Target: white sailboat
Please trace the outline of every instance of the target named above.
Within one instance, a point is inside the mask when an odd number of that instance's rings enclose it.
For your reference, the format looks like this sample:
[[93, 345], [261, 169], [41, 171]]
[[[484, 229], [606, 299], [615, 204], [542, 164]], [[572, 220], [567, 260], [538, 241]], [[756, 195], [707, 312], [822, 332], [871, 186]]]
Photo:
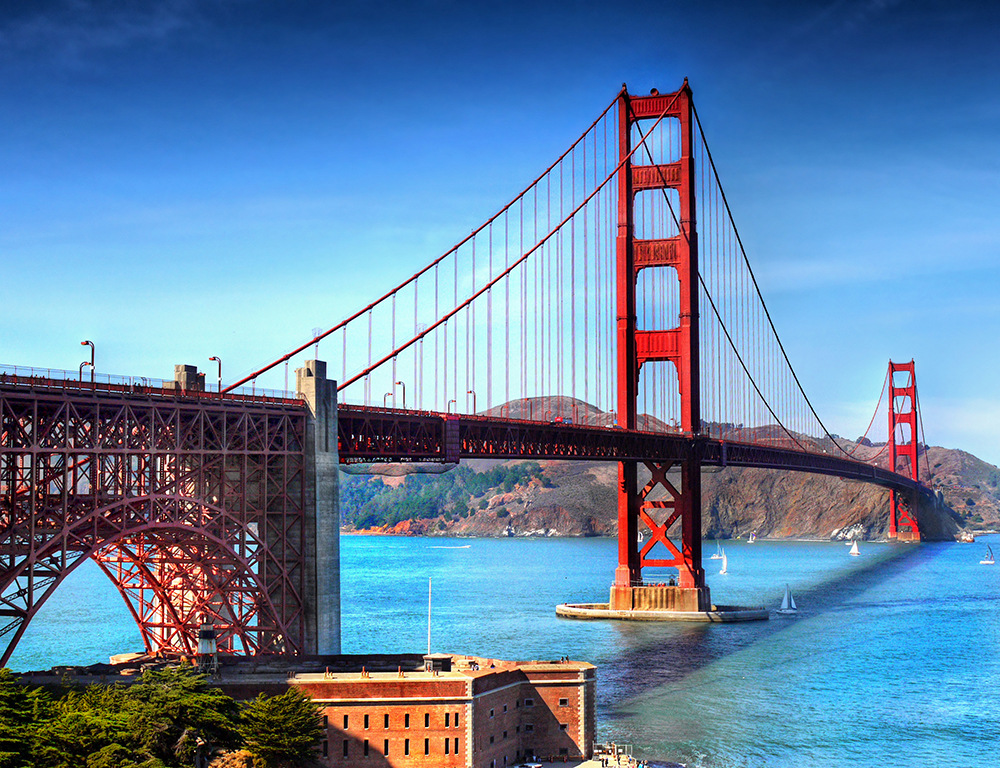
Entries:
[[715, 560], [722, 559], [723, 556], [720, 542], [717, 539], [717, 549], [716, 553], [711, 555], [709, 558]]
[[754, 530], [750, 535], [747, 542], [749, 544], [755, 543], [756, 539], [756, 533]]
[[854, 541], [849, 554], [852, 556], [859, 556], [860, 552], [856, 541]]
[[995, 564], [995, 560], [992, 551], [991, 547], [987, 546], [987, 553], [985, 559], [981, 560], [979, 564], [986, 564], [991, 565]]
[[720, 575], [724, 575], [727, 574], [727, 559], [724, 549], [722, 552], [722, 566], [720, 571]]
[[776, 612], [782, 614], [793, 614], [797, 613], [797, 607], [793, 597], [790, 592], [789, 586], [786, 583], [786, 589], [783, 598], [781, 606]]

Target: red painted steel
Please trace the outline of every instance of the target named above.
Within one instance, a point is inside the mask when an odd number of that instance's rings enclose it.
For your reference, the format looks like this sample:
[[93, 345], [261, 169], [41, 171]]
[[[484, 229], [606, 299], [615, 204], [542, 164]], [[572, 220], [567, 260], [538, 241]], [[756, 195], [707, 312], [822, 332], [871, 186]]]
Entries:
[[220, 651], [252, 654], [302, 651], [305, 643], [304, 589], [305, 549], [303, 468], [306, 412], [300, 401], [253, 402], [236, 397], [167, 391], [124, 391], [121, 386], [34, 379], [27, 382], [0, 382], [0, 636], [5, 642], [0, 665], [5, 664], [29, 622], [58, 586], [87, 556], [96, 560], [125, 597], [148, 650], [193, 654], [202, 615], [209, 614], [218, 628]]
[[484, 458], [509, 459], [524, 458], [622, 461], [678, 465], [696, 455], [703, 465], [749, 467], [815, 473], [857, 480], [932, 498], [932, 493], [926, 486], [880, 467], [837, 455], [805, 451], [790, 442], [768, 445], [660, 432], [632, 431], [616, 428], [430, 412], [349, 405], [338, 406], [338, 450], [341, 463], [404, 462], [455, 462], [463, 459]]
[[[619, 97], [619, 139], [618, 232], [616, 244], [617, 312], [617, 368], [619, 421], [629, 431], [637, 428], [638, 381], [643, 363], [668, 360], [677, 368], [682, 432], [693, 437], [701, 433], [700, 393], [698, 253], [696, 232], [692, 94], [686, 80], [680, 90], [673, 94], [638, 97], [623, 91]], [[616, 587], [642, 585], [642, 566], [677, 567], [680, 587], [705, 587], [701, 556], [701, 510], [700, 455], [694, 450], [680, 463], [681, 477], [680, 489], [662, 479], [666, 476], [658, 465], [647, 465], [653, 473], [653, 485], [638, 490], [636, 462], [620, 462], [618, 498], [619, 560], [615, 575]], [[679, 290], [679, 322], [677, 328], [638, 330], [636, 323], [636, 283], [639, 270], [651, 267], [671, 267], [676, 271]], [[634, 229], [635, 194], [644, 190], [677, 190], [679, 236], [664, 240], [636, 240]], [[632, 127], [642, 119], [678, 120], [681, 140], [679, 161], [666, 164], [639, 165], [634, 162], [631, 141]], [[668, 507], [652, 505], [644, 499], [656, 487], [662, 488], [670, 498]], [[679, 519], [681, 527], [681, 547], [668, 541], [666, 531]], [[641, 520], [650, 531], [650, 542], [638, 550], [638, 524]], [[671, 557], [656, 556], [653, 551], [655, 544], [661, 544]], [[670, 509], [667, 518], [658, 521], [652, 511]]]
[[[890, 469], [895, 472], [899, 472], [919, 482], [918, 451], [917, 406], [914, 362], [895, 364], [890, 359], [888, 375], [889, 399], [889, 423]], [[905, 495], [893, 489], [890, 493], [890, 503], [889, 538], [900, 538], [910, 540], [920, 540], [919, 527], [911, 511], [909, 502]], [[895, 376], [897, 372], [906, 374], [906, 381], [897, 387]], [[904, 460], [900, 471], [900, 459]]]

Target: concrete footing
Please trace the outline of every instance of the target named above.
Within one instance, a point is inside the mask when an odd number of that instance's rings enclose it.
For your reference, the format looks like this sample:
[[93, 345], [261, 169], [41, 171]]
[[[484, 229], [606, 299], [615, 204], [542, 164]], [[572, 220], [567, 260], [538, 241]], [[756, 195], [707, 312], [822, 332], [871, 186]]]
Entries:
[[709, 587], [685, 587], [663, 584], [652, 585], [630, 586], [611, 585], [608, 607], [612, 610], [638, 611], [709, 612], [712, 605]]
[[589, 620], [667, 621], [725, 623], [768, 620], [770, 612], [764, 608], [754, 608], [734, 606], [712, 605], [707, 610], [697, 611], [671, 610], [649, 610], [635, 609], [629, 610], [613, 609], [606, 603], [593, 603], [589, 604], [561, 604], [556, 607], [556, 615], [566, 618]]

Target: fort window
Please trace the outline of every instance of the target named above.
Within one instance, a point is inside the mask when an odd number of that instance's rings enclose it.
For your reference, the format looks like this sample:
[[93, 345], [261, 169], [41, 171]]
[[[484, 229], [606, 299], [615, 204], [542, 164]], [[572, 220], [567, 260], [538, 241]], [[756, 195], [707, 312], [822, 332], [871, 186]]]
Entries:
[[429, 728], [430, 714], [425, 712], [425, 716], [424, 720], [425, 724], [425, 728]]
[[490, 744], [493, 744], [494, 742], [494, 737], [495, 736], [491, 735], [489, 741]]
[[528, 733], [533, 732], [533, 724], [525, 724], [525, 732]]
[[385, 738], [384, 743], [384, 747], [383, 752], [384, 756], [389, 756], [389, 740]]
[[448, 738], [444, 738], [444, 754], [449, 754], [450, 742]]
[[363, 742], [363, 756], [367, 757], [369, 754], [369, 742], [366, 738]]
[[560, 755], [568, 755], [568, 748], [560, 748]]
[[404, 755], [409, 755], [410, 753], [410, 740], [405, 738], [404, 743]]
[[328, 756], [328, 743], [325, 739], [322, 743], [322, 754], [324, 757]]
[[532, 707], [534, 706], [534, 702], [533, 698], [526, 698], [524, 701], [524, 706], [527, 707]]
[[385, 729], [389, 729], [389, 715], [387, 712], [384, 716], [384, 727]]
[[424, 743], [424, 753], [425, 755], [429, 755], [429, 738], [425, 738]]
[[568, 706], [569, 704], [569, 699], [567, 698], [560, 698], [559, 701], [559, 706]]
[[454, 738], [454, 753], [457, 755], [459, 752], [459, 740], [456, 736], [456, 738]]
[[508, 706], [505, 704], [503, 707], [503, 712], [507, 712], [508, 710]]
[[404, 728], [408, 729], [410, 726], [410, 715], [411, 714], [407, 713], [404, 716]]
[[323, 715], [322, 722], [322, 726], [324, 729], [328, 727], [328, 717], [327, 715]]
[[445, 712], [445, 718], [444, 727], [447, 728], [450, 726], [450, 713]]
[[560, 730], [562, 731], [566, 731], [567, 729], [567, 724], [560, 724]]
[[489, 717], [492, 718], [494, 717], [494, 709], [490, 709], [489, 713]]
[[365, 713], [364, 718], [364, 728], [365, 730], [369, 729], [369, 715]]
[[[345, 714], [343, 717], [343, 726], [344, 730], [347, 730], [349, 726], [349, 716]], [[324, 723], [325, 727], [326, 723]]]
[[454, 727], [459, 727], [459, 713], [455, 711], [454, 716]]
[[[345, 739], [343, 741], [343, 757], [348, 757], [349, 751], [349, 740]], [[326, 742], [324, 742], [323, 756], [327, 756]]]

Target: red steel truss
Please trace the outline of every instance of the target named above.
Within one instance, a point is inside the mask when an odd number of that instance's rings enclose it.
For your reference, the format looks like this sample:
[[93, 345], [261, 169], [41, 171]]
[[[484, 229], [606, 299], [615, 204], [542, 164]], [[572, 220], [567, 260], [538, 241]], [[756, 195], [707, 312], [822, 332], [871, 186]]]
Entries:
[[[890, 469], [919, 481], [918, 461], [917, 405], [914, 362], [895, 364], [890, 359], [888, 376], [889, 396], [889, 423]], [[890, 496], [889, 539], [920, 541], [919, 528], [906, 495], [892, 489]], [[897, 387], [895, 376], [897, 372], [906, 374], [905, 382]]]
[[207, 614], [217, 627], [220, 651], [251, 654], [302, 651], [306, 632], [303, 600], [305, 572], [303, 467], [306, 411], [302, 403], [292, 400], [205, 397], [196, 393], [131, 392], [119, 387], [81, 387], [78, 382], [32, 380], [28, 386], [0, 384], [0, 637], [4, 642], [0, 665], [5, 664], [29, 622], [62, 581], [88, 556], [96, 560], [122, 593], [140, 629], [147, 650], [193, 654], [201, 618]]

